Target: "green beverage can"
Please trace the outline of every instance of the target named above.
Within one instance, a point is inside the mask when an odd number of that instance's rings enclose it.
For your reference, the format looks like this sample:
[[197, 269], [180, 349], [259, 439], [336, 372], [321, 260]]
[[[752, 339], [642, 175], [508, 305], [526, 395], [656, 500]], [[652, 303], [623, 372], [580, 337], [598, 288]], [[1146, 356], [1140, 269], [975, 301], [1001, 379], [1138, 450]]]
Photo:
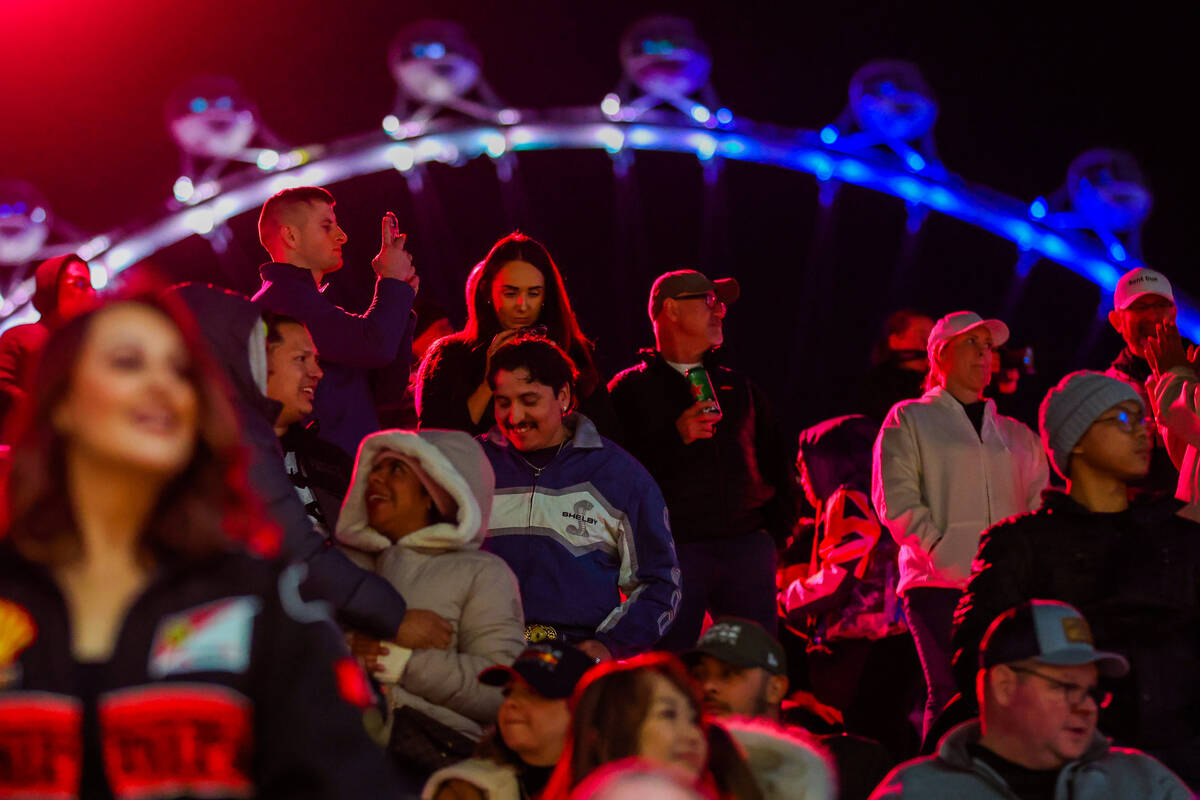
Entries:
[[693, 397], [696, 402], [705, 402], [710, 404], [704, 408], [705, 413], [722, 414], [709, 373], [702, 367], [694, 367], [686, 371], [686, 376], [688, 380]]

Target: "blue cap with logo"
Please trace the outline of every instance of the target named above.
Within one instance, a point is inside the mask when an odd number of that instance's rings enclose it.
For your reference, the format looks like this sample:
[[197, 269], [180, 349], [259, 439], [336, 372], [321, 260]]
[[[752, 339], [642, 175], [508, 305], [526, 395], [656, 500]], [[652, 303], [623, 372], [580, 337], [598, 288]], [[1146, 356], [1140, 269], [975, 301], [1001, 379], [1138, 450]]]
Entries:
[[979, 657], [981, 669], [1031, 659], [1048, 665], [1071, 666], [1094, 663], [1101, 674], [1110, 677], [1121, 677], [1129, 672], [1129, 662], [1119, 654], [1096, 650], [1090, 628], [1086, 620], [1078, 610], [1063, 602], [1036, 599], [1027, 601], [1001, 614], [989, 627], [982, 640]]

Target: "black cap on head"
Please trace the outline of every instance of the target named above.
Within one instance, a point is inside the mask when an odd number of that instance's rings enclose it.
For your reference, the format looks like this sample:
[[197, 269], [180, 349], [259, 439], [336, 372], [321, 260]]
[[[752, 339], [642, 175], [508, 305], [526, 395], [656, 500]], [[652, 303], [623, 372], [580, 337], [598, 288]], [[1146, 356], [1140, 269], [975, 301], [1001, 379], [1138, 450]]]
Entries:
[[703, 654], [740, 668], [759, 667], [774, 674], [787, 675], [786, 658], [782, 647], [778, 641], [759, 624], [749, 620], [729, 616], [720, 618], [704, 632], [694, 649], [686, 654], [685, 659], [690, 664]]
[[565, 699], [570, 697], [579, 681], [588, 670], [595, 665], [595, 661], [578, 649], [563, 645], [538, 644], [528, 647], [515, 661], [511, 667], [499, 666], [490, 667], [479, 674], [478, 680], [486, 685], [503, 686], [515, 676], [523, 679], [539, 694], [550, 699]]

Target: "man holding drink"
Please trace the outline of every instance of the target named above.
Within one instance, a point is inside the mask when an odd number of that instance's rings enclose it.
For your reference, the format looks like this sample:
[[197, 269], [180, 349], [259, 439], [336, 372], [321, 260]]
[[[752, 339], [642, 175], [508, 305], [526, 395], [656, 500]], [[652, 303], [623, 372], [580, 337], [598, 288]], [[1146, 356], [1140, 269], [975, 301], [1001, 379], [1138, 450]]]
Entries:
[[626, 436], [627, 447], [656, 479], [666, 498], [682, 574], [683, 598], [674, 624], [658, 646], [679, 652], [694, 646], [707, 610], [714, 617], [727, 614], [750, 619], [775, 632], [775, 546], [790, 534], [795, 512], [791, 464], [763, 392], [747, 377], [718, 363], [716, 351], [724, 341], [723, 323], [727, 309], [739, 296], [739, 285], [732, 277], [713, 281], [692, 269], [661, 274], [652, 287], [648, 311], [655, 331], [656, 348], [642, 351], [642, 362], [618, 374], [608, 386]]

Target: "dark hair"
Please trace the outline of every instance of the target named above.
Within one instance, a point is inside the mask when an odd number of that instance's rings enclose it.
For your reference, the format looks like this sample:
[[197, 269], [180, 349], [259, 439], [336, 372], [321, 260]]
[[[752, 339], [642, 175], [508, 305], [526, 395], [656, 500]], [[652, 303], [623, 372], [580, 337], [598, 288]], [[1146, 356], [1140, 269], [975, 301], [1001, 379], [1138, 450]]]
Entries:
[[181, 334], [189, 357], [187, 377], [196, 392], [198, 405], [197, 442], [189, 464], [163, 488], [141, 534], [142, 545], [157, 558], [170, 561], [195, 561], [232, 549], [237, 541], [262, 554], [271, 554], [278, 548], [279, 535], [247, 488], [238, 431], [223, 380], [203, 347], [193, 322], [177, 299], [146, 294], [116, 298], [71, 320], [52, 334], [44, 349], [32, 386], [21, 407], [6, 494], [9, 516], [5, 534], [26, 558], [46, 565], [60, 564], [79, 554], [80, 536], [69, 501], [64, 440], [53, 423], [53, 416], [72, 389], [77, 364], [94, 321], [110, 309], [131, 303], [161, 313]]
[[258, 222], [259, 241], [265, 248], [270, 238], [279, 230], [281, 217], [297, 205], [326, 204], [332, 206], [336, 204], [333, 195], [322, 187], [310, 186], [286, 188], [269, 198], [263, 205]]
[[714, 736], [704, 712], [700, 693], [677, 656], [663, 652], [652, 652], [621, 661], [607, 662], [594, 668], [581, 680], [572, 698], [572, 722], [564, 752], [543, 796], [555, 800], [565, 796], [593, 771], [604, 764], [638, 755], [638, 733], [650, 710], [653, 694], [651, 676], [656, 674], [666, 679], [688, 699], [711, 748], [706, 767], [722, 796], [743, 799], [761, 799], [761, 794], [743, 758], [727, 734]]
[[521, 368], [528, 370], [531, 381], [547, 385], [557, 394], [564, 386], [569, 389], [573, 401], [575, 397], [575, 388], [578, 372], [573, 361], [558, 344], [548, 339], [537, 336], [516, 336], [498, 348], [492, 357], [486, 377], [489, 387], [495, 390], [495, 376], [502, 370], [511, 372]]
[[418, 295], [413, 304], [413, 310], [417, 315], [417, 319], [413, 333], [413, 338], [417, 339], [435, 323], [441, 320], [449, 320], [449, 314], [447, 310], [435, 301], [429, 299], [423, 295]]
[[871, 358], [873, 364], [879, 364], [889, 360], [892, 351], [889, 346], [889, 341], [892, 336], [900, 335], [907, 331], [915, 320], [922, 318], [929, 318], [927, 314], [911, 308], [904, 308], [889, 314], [884, 323], [882, 335], [873, 348]]
[[593, 344], [582, 333], [570, 304], [561, 274], [546, 248], [538, 241], [519, 232], [513, 232], [495, 243], [485, 259], [474, 268], [468, 278], [466, 288], [467, 321], [461, 337], [470, 344], [488, 343], [502, 328], [491, 301], [491, 289], [497, 274], [507, 263], [520, 260], [531, 264], [542, 274], [545, 284], [544, 300], [538, 322], [548, 328], [548, 336], [577, 362], [580, 373], [580, 393], [589, 396], [599, 383], [599, 376], [594, 364], [592, 354]]
[[304, 323], [293, 317], [275, 312], [271, 311], [264, 311], [261, 316], [266, 326], [266, 340], [268, 345], [281, 343], [283, 339], [283, 335], [281, 330], [281, 326], [289, 324], [297, 325], [303, 328], [305, 327]]

